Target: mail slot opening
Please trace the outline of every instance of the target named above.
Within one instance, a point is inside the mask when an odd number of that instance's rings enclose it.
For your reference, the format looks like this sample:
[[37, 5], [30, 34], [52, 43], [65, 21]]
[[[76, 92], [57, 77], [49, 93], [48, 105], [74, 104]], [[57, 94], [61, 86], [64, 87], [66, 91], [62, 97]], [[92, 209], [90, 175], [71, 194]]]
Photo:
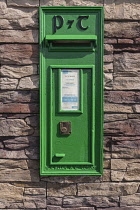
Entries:
[[75, 36], [71, 35], [67, 36], [59, 35], [55, 35], [49, 36], [49, 35], [45, 37], [46, 41], [46, 44], [48, 48], [49, 51], [95, 51], [97, 39], [96, 35], [90, 36], [83, 36], [79, 35]]

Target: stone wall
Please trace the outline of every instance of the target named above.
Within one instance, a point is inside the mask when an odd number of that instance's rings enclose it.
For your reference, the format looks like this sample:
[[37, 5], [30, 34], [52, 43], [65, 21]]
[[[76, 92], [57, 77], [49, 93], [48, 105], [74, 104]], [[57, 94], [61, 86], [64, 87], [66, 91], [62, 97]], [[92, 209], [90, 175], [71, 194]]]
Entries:
[[[65, 209], [70, 210], [140, 210], [140, 189], [139, 185], [140, 177], [140, 103], [140, 0], [32, 0], [0, 0], [0, 108], [0, 202], [0, 209], [36, 209], [59, 210]], [[104, 99], [105, 103], [104, 146], [104, 176], [53, 176], [39, 177], [39, 107], [38, 86], [39, 82], [38, 37], [38, 6], [49, 5], [86, 6], [104, 5], [105, 9], [105, 54], [104, 58], [105, 88], [105, 94]]]

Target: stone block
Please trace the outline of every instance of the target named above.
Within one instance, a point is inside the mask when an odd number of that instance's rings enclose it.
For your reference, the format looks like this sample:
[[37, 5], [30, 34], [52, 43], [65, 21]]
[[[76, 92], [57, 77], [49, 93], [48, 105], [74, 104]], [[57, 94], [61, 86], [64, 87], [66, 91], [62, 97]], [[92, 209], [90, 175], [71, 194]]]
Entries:
[[0, 46], [0, 60], [1, 64], [14, 64], [18, 65], [31, 64], [38, 64], [38, 56], [39, 58], [38, 51], [38, 45], [23, 44], [3, 44], [1, 45]]
[[133, 108], [134, 112], [136, 113], [140, 113], [140, 105], [134, 105]]
[[12, 103], [25, 103], [23, 102], [30, 103], [36, 103], [34, 102], [38, 103], [39, 101], [39, 92], [36, 90], [26, 90], [22, 91], [24, 90], [14, 91], [7, 91], [3, 90], [3, 92], [1, 89], [0, 94], [0, 102], [5, 103], [3, 104]]
[[42, 176], [41, 179], [41, 180], [46, 181], [50, 183], [59, 183], [63, 184], [67, 183], [68, 184], [81, 182], [79, 183], [89, 183], [96, 182], [100, 182], [102, 181], [102, 177], [100, 176], [79, 176], [75, 175], [77, 176], [44, 176], [46, 177]]
[[112, 159], [111, 162], [111, 169], [120, 170], [126, 170], [128, 166], [129, 165], [130, 165], [136, 162], [136, 163], [140, 163], [140, 160], [138, 159]]
[[64, 196], [63, 203], [63, 207], [65, 208], [72, 207], [70, 208], [75, 207], [89, 206], [104, 207], [110, 207], [114, 206], [114, 207], [118, 205], [119, 199], [117, 196], [112, 196], [108, 197], [104, 196], [104, 197], [99, 196], [87, 197], [80, 197], [66, 196], [65, 198]]
[[118, 76], [114, 78], [113, 89], [114, 90], [139, 90], [140, 88], [140, 77], [122, 77]]
[[39, 5], [39, 0], [27, 0], [29, 1], [23, 0], [22, 1], [16, 0], [7, 0], [7, 4], [8, 6], [23, 7], [38, 7]]
[[18, 83], [18, 79], [13, 79], [9, 78], [5, 77], [7, 78], [0, 78], [0, 90], [6, 90], [4, 89], [11, 90], [15, 90], [17, 87]]
[[48, 189], [47, 192], [47, 196], [55, 196], [62, 197], [68, 195], [76, 195], [76, 190], [77, 192], [76, 187], [76, 185], [74, 184], [68, 184], [52, 183], [48, 183], [47, 188]]
[[103, 182], [110, 182], [111, 180], [111, 171], [108, 169], [104, 169], [103, 171], [103, 175], [102, 176]]
[[24, 189], [23, 187], [17, 187], [11, 184], [7, 183], [0, 183], [0, 206], [3, 208], [8, 208], [6, 207], [10, 205], [10, 203], [16, 203], [20, 202], [18, 203], [22, 202]]
[[0, 30], [0, 43], [38, 43], [38, 32], [39, 34], [38, 30], [27, 30], [23, 31], [22, 29], [22, 31], [18, 30]]
[[61, 206], [62, 204], [62, 198], [56, 197], [47, 197], [46, 204], [47, 202], [47, 206], [50, 205], [57, 205]]
[[110, 196], [129, 195], [136, 193], [138, 188], [138, 183], [133, 182], [129, 183], [109, 183], [103, 182], [105, 183], [88, 183], [78, 184], [78, 196], [98, 196], [96, 195], [102, 196], [100, 195], [106, 196]]
[[114, 57], [114, 72], [119, 75], [120, 73], [124, 72], [128, 73], [127, 74], [128, 77], [130, 73], [132, 74], [133, 72], [133, 76], [138, 76], [140, 74], [139, 70], [140, 62], [140, 54], [138, 53], [131, 53], [126, 52], [119, 54], [115, 54]]
[[94, 2], [91, 0], [86, 1], [82, 0], [71, 0], [68, 4], [68, 6], [103, 6], [103, 0], [94, 0]]
[[104, 111], [108, 113], [133, 113], [133, 111], [132, 106], [126, 105], [117, 104], [105, 103], [104, 107]]
[[1, 104], [0, 109], [0, 113], [38, 113], [39, 111], [39, 105], [37, 104], [26, 104], [16, 103], [13, 103], [9, 104]]
[[114, 122], [105, 123], [104, 130], [105, 130], [105, 134], [110, 135], [110, 134], [121, 135], [125, 135], [123, 136], [130, 135], [128, 136], [140, 135], [140, 130], [139, 128], [140, 124], [140, 120], [138, 119], [130, 119], [126, 120]]
[[116, 44], [118, 45], [114, 45], [114, 54], [117, 53], [122, 53], [123, 51], [126, 52], [139, 53], [140, 51], [140, 46], [138, 43], [137, 45], [133, 44]]
[[140, 208], [140, 195], [138, 192], [137, 194], [125, 196], [121, 196], [120, 199], [120, 205], [123, 206], [139, 206]]
[[105, 209], [100, 208], [97, 210], [139, 210], [139, 207], [132, 206], [130, 207], [126, 206], [128, 207], [117, 207], [107, 208], [103, 208]]
[[122, 120], [126, 120], [127, 118], [127, 114], [118, 114], [114, 113], [116, 114], [105, 114], [104, 117], [104, 122], [112, 122]]
[[138, 11], [140, 10], [140, 5], [138, 0], [131, 0], [127, 1], [117, 0], [105, 0], [104, 2], [105, 14], [105, 18], [108, 19], [115, 19], [121, 20], [119, 19], [130, 20], [140, 20], [140, 15]]
[[20, 136], [29, 135], [33, 134], [34, 131], [32, 127], [31, 129], [31, 127], [27, 125], [25, 121], [21, 119], [4, 119], [0, 120], [0, 130], [1, 136]]
[[2, 65], [0, 69], [0, 76], [4, 77], [15, 78], [20, 78], [30, 76], [36, 74], [37, 74], [37, 65], [20, 66], [12, 65], [6, 66], [8, 65]]
[[119, 170], [120, 171], [112, 170], [111, 171], [111, 179], [112, 181], [116, 181], [120, 182], [123, 181], [125, 173], [125, 171]]
[[118, 43], [121, 44], [133, 44], [135, 42], [131, 39], [118, 39]]
[[128, 164], [126, 172], [124, 178], [125, 181], [140, 181], [140, 162], [135, 162], [137, 161], [134, 162], [130, 164]]
[[9, 159], [27, 159], [27, 157], [24, 150], [20, 150], [14, 151], [15, 150], [11, 151], [11, 150], [0, 149], [0, 158]]
[[38, 89], [39, 87], [39, 76], [38, 75], [34, 75], [30, 77], [25, 77], [20, 79], [19, 84], [17, 88], [18, 89]]
[[[139, 137], [137, 138], [138, 137], [133, 137], [134, 140], [132, 142], [131, 138], [132, 139], [131, 137], [112, 137], [112, 157], [115, 158], [139, 158], [140, 156], [140, 141]], [[123, 140], [121, 139], [123, 138]]]
[[113, 63], [104, 63], [104, 71], [105, 73], [109, 73], [113, 72]]
[[126, 104], [135, 104], [139, 103], [140, 99], [140, 92], [138, 91], [105, 91], [104, 96], [105, 103], [109, 103], [107, 102], [111, 103]]
[[111, 73], [104, 73], [104, 86], [105, 90], [112, 90], [113, 84], [113, 74]]
[[8, 8], [7, 9], [6, 4], [1, 6], [0, 15], [0, 20], [1, 18], [0, 25], [1, 30], [6, 30], [10, 29], [17, 30], [17, 29], [21, 30], [30, 29], [34, 29], [38, 28], [38, 10], [33, 8]]
[[104, 27], [105, 32], [103, 33], [105, 33], [105, 37], [110, 38], [128, 38], [126, 39], [131, 38], [129, 39], [134, 38], [139, 38], [139, 33], [140, 23], [138, 22], [122, 22], [110, 21], [106, 21], [105, 24], [105, 29]]
[[39, 138], [37, 137], [29, 136], [25, 136], [23, 137], [3, 137], [3, 142], [4, 146], [6, 149], [17, 150], [17, 149], [19, 150], [27, 148], [30, 146], [34, 147], [39, 146]]

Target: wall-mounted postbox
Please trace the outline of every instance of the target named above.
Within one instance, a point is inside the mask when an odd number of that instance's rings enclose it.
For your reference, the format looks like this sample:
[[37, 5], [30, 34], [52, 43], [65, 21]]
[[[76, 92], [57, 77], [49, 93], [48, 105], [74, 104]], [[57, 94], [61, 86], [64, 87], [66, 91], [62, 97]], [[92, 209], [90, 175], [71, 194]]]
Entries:
[[40, 10], [40, 104], [40, 126], [41, 154], [40, 158], [41, 164], [41, 175], [98, 175], [102, 174], [102, 167], [103, 115], [103, 29], [103, 7], [61, 7], [41, 7]]

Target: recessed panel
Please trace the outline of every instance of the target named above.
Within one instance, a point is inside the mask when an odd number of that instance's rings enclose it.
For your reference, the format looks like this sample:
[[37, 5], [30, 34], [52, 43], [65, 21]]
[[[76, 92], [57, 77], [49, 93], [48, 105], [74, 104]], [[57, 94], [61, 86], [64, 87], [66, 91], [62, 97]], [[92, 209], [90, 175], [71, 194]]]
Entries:
[[75, 110], [79, 110], [79, 102], [80, 98], [79, 95], [80, 91], [79, 90], [80, 86], [79, 75], [79, 70], [77, 69], [62, 69], [61, 72], [61, 110], [67, 110], [71, 111]]

